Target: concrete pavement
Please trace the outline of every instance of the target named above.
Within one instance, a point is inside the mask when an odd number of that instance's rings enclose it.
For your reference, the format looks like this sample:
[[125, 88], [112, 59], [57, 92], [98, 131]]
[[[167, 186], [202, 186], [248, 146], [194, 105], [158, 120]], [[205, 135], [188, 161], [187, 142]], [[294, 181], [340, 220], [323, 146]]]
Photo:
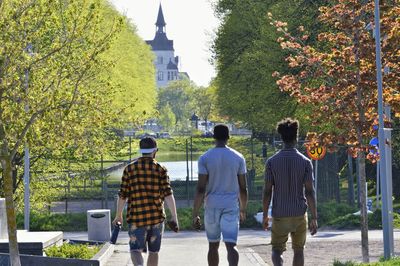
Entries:
[[[170, 232], [164, 232], [162, 247], [160, 253], [160, 266], [202, 266], [207, 265], [207, 257], [208, 243], [204, 231], [200, 232], [186, 231], [177, 234]], [[238, 247], [240, 255], [239, 266], [262, 265], [267, 265], [257, 253], [253, 250], [256, 246], [265, 245], [270, 242], [270, 232], [266, 232], [261, 230], [241, 230], [239, 233]], [[307, 242], [333, 242], [358, 241], [362, 238], [360, 231], [355, 230], [353, 231], [321, 231], [315, 236], [307, 236]], [[113, 255], [108, 261], [107, 266], [120, 266], [131, 265], [128, 243], [128, 235], [126, 231], [121, 232]], [[87, 240], [87, 232], [78, 232], [74, 233], [64, 232], [64, 238]], [[369, 230], [369, 239], [383, 242], [381, 230]], [[220, 266], [227, 266], [226, 251], [222, 242], [220, 248]], [[395, 230], [394, 235], [394, 239], [400, 239], [400, 230]]]
[[[207, 265], [207, 259], [208, 243], [206, 237], [205, 232], [198, 232], [186, 231], [178, 233], [165, 232], [163, 238], [162, 246], [159, 255], [159, 266], [202, 266]], [[250, 243], [266, 243], [267, 239], [258, 237], [258, 239], [254, 242], [251, 236], [246, 233], [254, 231], [241, 231], [239, 237], [239, 250], [240, 256], [239, 261], [239, 265], [244, 266], [255, 266], [266, 265], [259, 255], [252, 250], [251, 247], [242, 247], [240, 243], [242, 239], [248, 244]], [[134, 265], [131, 263], [128, 242], [128, 233], [125, 231], [121, 231], [119, 235], [117, 243], [115, 246], [114, 253], [108, 261], [106, 266], [117, 266]], [[65, 232], [63, 237], [71, 239], [87, 240], [87, 232]], [[220, 266], [228, 266], [227, 259], [226, 261], [227, 253], [224, 245], [221, 241], [220, 252]]]

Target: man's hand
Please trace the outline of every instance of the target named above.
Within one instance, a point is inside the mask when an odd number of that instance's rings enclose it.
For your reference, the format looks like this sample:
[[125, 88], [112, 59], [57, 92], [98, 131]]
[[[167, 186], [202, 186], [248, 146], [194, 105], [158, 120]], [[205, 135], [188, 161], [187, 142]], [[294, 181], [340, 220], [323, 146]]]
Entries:
[[120, 223], [122, 227], [123, 221], [122, 215], [119, 216], [116, 216], [112, 223], [115, 227], [117, 224], [118, 223]]
[[168, 227], [173, 231], [177, 233], [179, 230], [179, 223], [178, 225], [177, 221], [173, 220], [171, 220], [167, 222]]
[[246, 219], [246, 211], [244, 210], [240, 210], [240, 222], [243, 223]]
[[269, 226], [269, 218], [268, 216], [264, 216], [263, 219], [262, 225], [264, 230], [266, 230], [266, 231], [271, 229]]
[[309, 226], [309, 230], [311, 234], [311, 235], [315, 235], [317, 232], [318, 225], [317, 220], [318, 219], [311, 219], [310, 225]]
[[192, 224], [194, 229], [198, 231], [201, 229], [201, 220], [199, 216], [195, 216], [194, 218], [193, 216], [193, 220]]

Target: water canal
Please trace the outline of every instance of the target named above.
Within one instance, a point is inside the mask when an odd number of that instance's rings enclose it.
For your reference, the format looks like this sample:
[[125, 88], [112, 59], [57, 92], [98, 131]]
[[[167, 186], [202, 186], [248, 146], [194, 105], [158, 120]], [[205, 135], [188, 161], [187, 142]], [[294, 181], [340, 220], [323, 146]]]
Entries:
[[[180, 180], [185, 181], [189, 171], [189, 180], [197, 180], [198, 173], [198, 169], [197, 162], [198, 159], [202, 153], [198, 153], [188, 154], [188, 161], [186, 161], [186, 153], [161, 153], [156, 156], [156, 160], [166, 167], [171, 181]], [[120, 180], [121, 178], [124, 167], [121, 167], [109, 173], [109, 178], [112, 180]]]

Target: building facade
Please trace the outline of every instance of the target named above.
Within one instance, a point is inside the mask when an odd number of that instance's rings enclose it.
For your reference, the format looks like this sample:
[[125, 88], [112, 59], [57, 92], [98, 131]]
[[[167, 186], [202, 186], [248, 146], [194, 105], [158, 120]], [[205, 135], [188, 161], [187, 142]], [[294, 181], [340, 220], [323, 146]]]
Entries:
[[173, 40], [168, 40], [166, 33], [166, 24], [165, 22], [161, 4], [160, 3], [156, 24], [156, 31], [155, 36], [153, 40], [147, 40], [146, 43], [151, 46], [153, 51], [155, 54], [155, 59], [156, 75], [157, 87], [165, 87], [168, 83], [172, 81], [182, 79], [185, 75], [188, 79], [188, 74], [184, 72], [185, 73], [180, 73], [178, 68], [179, 62], [179, 57], [175, 55], [173, 44]]

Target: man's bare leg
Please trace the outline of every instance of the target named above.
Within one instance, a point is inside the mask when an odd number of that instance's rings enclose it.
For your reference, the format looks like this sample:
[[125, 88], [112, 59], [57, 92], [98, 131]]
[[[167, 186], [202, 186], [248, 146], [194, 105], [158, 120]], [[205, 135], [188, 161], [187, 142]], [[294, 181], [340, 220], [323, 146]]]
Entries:
[[283, 252], [276, 250], [273, 249], [272, 252], [272, 261], [274, 265], [275, 266], [283, 266], [283, 259], [282, 254]]
[[134, 265], [135, 266], [144, 266], [143, 258], [142, 253], [139, 249], [138, 251], [134, 250], [136, 251], [131, 251], [131, 258], [132, 262]]
[[147, 263], [147, 266], [157, 266], [158, 264], [158, 252], [149, 252]]
[[209, 266], [218, 266], [219, 262], [219, 253], [218, 255], [219, 242], [209, 242], [208, 260], [208, 262]]
[[293, 252], [294, 250], [293, 262], [293, 266], [304, 266], [304, 254], [303, 249], [294, 249]]
[[237, 266], [238, 264], [239, 258], [239, 254], [235, 243], [226, 242], [225, 244], [227, 249], [227, 257], [229, 264], [229, 266]]

